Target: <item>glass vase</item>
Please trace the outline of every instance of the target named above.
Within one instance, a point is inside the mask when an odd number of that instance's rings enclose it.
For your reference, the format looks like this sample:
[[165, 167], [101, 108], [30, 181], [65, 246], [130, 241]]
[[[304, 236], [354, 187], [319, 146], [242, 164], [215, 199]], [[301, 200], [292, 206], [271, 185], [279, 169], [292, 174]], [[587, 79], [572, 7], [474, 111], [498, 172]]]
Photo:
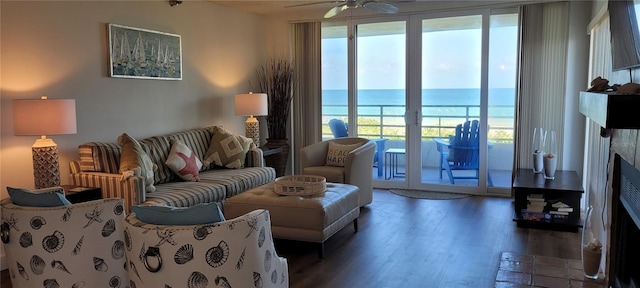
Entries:
[[544, 152], [543, 162], [544, 178], [547, 179], [552, 180], [555, 178], [555, 174], [557, 165], [557, 158], [558, 160], [557, 154], [558, 150], [557, 146], [556, 133], [555, 131], [546, 131], [545, 133], [543, 150]]
[[533, 173], [543, 173], [543, 158], [544, 152], [543, 152], [544, 128], [534, 128], [533, 139], [532, 144], [533, 168]]
[[582, 239], [581, 252], [584, 277], [592, 279], [597, 279], [598, 277], [602, 253], [602, 245], [600, 241], [593, 236], [592, 225], [591, 220], [592, 222], [593, 206], [588, 206], [586, 213], [586, 217], [582, 233]]

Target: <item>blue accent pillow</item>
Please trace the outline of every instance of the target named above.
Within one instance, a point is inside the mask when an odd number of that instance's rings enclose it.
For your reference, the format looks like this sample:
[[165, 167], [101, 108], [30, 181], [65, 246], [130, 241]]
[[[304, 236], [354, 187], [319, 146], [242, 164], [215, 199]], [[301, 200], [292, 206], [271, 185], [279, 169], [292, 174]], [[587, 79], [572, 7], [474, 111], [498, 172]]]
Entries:
[[17, 188], [7, 187], [8, 192], [13, 203], [20, 206], [43, 207], [54, 207], [71, 205], [71, 203], [65, 198], [64, 194], [52, 190], [39, 192], [21, 188]]
[[144, 223], [159, 225], [190, 225], [209, 224], [217, 222], [225, 221], [224, 216], [216, 202], [195, 205], [190, 207], [177, 207], [157, 205], [135, 205], [131, 206], [131, 211], [135, 213], [137, 218]]

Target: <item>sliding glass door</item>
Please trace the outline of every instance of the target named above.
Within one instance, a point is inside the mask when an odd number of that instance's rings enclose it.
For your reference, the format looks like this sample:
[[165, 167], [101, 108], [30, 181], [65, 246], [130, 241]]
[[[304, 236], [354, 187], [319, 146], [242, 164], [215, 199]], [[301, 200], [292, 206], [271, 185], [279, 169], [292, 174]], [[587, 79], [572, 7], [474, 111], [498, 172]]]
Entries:
[[406, 99], [406, 21], [394, 21], [390, 22], [362, 23], [355, 26], [356, 35], [355, 56], [356, 82], [356, 104], [355, 123], [358, 136], [370, 139], [376, 142], [377, 148], [374, 161], [377, 165], [374, 179], [385, 181], [404, 182], [406, 178], [406, 125], [405, 121]]
[[488, 10], [482, 13], [458, 16], [425, 15], [420, 21], [420, 45], [421, 69], [415, 72], [420, 74], [420, 105], [422, 120], [419, 131], [420, 164], [415, 168], [421, 170], [420, 176], [409, 184], [413, 187], [450, 191], [464, 191], [474, 193], [484, 193], [488, 191], [498, 194], [508, 194], [511, 183], [511, 172], [513, 163], [514, 123], [518, 24], [517, 13], [501, 13], [493, 15]]
[[323, 136], [328, 139], [334, 137], [328, 124], [331, 119], [338, 118], [347, 124], [350, 137], [363, 137], [376, 141], [378, 147], [376, 159], [372, 166], [375, 188], [413, 188], [482, 194], [492, 190], [496, 193], [509, 193], [513, 156], [514, 114], [517, 48], [517, 13], [491, 13], [490, 9], [479, 12], [462, 15], [416, 15], [410, 16], [326, 24], [323, 28], [323, 79]]
[[322, 98], [323, 139], [345, 136], [335, 134], [328, 123], [338, 118], [348, 126], [348, 137], [360, 137], [370, 139], [375, 142], [377, 147], [372, 168], [374, 181], [406, 182], [406, 126], [405, 122], [406, 100], [406, 21], [393, 21], [381, 22], [377, 21], [373, 23], [358, 23], [351, 25], [340, 23], [326, 24], [322, 30], [322, 74], [323, 91]]

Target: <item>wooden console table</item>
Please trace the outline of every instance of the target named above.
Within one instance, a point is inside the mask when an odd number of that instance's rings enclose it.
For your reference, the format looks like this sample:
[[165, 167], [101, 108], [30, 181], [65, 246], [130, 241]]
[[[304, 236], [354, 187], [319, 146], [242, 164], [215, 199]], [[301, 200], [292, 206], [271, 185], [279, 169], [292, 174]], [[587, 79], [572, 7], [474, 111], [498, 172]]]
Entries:
[[[584, 192], [581, 181], [575, 171], [558, 170], [555, 175], [555, 179], [551, 180], [546, 180], [542, 174], [534, 174], [531, 169], [518, 169], [512, 186], [514, 198], [514, 205], [515, 211], [513, 219], [519, 227], [524, 227], [576, 232], [583, 226], [580, 214], [581, 211], [580, 200]], [[543, 195], [545, 206], [543, 212], [533, 217], [529, 214], [523, 212], [527, 207], [529, 201], [528, 198], [531, 194]], [[555, 215], [550, 213], [553, 209], [551, 204], [560, 201], [570, 206], [574, 210], [566, 215]]]
[[269, 148], [263, 146], [259, 148], [263, 151], [263, 157], [264, 157], [276, 154], [281, 152], [284, 150], [281, 148], [273, 148], [269, 149]]

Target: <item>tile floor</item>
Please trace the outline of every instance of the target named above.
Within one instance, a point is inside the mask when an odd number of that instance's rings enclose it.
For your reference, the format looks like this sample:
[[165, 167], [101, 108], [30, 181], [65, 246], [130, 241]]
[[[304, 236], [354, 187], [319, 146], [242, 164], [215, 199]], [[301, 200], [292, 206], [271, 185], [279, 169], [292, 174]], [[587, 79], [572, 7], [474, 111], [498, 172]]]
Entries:
[[606, 287], [606, 282], [602, 279], [594, 280], [583, 277], [582, 264], [580, 260], [574, 260], [543, 256], [529, 255], [507, 252], [503, 252], [501, 256], [500, 266], [497, 273], [495, 286], [496, 288], [517, 287], [566, 287], [601, 288]]

